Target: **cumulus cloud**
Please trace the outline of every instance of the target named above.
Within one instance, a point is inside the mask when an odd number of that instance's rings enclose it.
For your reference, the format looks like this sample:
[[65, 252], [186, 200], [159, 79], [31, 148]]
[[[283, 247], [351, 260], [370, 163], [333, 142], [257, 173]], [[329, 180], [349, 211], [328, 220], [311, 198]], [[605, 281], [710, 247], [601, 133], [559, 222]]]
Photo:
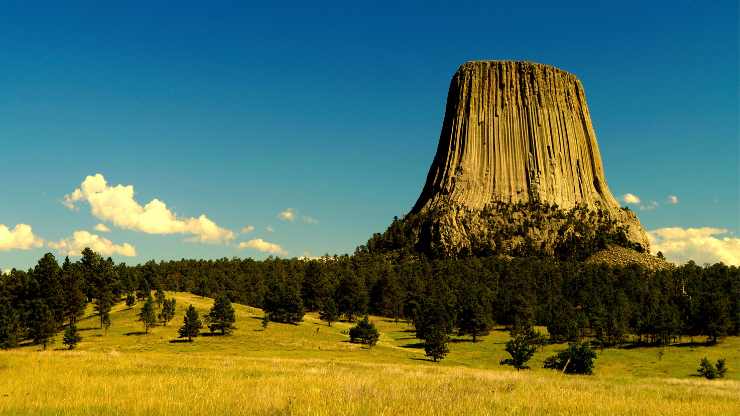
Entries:
[[105, 238], [99, 236], [85, 231], [78, 230], [74, 232], [71, 237], [55, 242], [49, 242], [48, 246], [66, 255], [73, 256], [80, 256], [83, 249], [87, 247], [105, 256], [109, 256], [117, 254], [122, 256], [131, 257], [136, 256], [136, 251], [135, 247], [128, 243], [118, 245]]
[[622, 198], [625, 203], [630, 204], [639, 204], [641, 201], [639, 197], [638, 196], [631, 193], [625, 193]]
[[28, 250], [34, 248], [41, 247], [43, 244], [43, 240], [34, 234], [31, 226], [26, 224], [17, 224], [13, 229], [9, 229], [6, 225], [0, 223], [0, 251], [19, 250]]
[[280, 245], [266, 241], [260, 238], [256, 238], [245, 242], [240, 242], [238, 246], [240, 250], [241, 249], [253, 249], [265, 253], [280, 255], [287, 255], [287, 251], [284, 250]]
[[97, 218], [110, 222], [119, 228], [134, 230], [150, 234], [190, 234], [194, 236], [187, 241], [210, 243], [226, 242], [234, 239], [234, 232], [221, 227], [204, 215], [194, 218], [179, 217], [168, 208], [165, 203], [155, 198], [143, 206], [134, 199], [134, 185], [123, 185], [109, 186], [103, 175], [98, 173], [93, 176], [87, 176], [79, 187], [69, 194], [64, 196], [63, 204], [71, 209], [77, 209], [77, 202], [84, 201], [90, 205], [92, 214]]
[[675, 195], [669, 195], [667, 198], [668, 203], [673, 205], [678, 204], [679, 200], [677, 196]]
[[295, 220], [296, 216], [295, 212], [292, 208], [288, 208], [278, 214], [278, 218], [284, 221], [292, 222]]
[[272, 233], [274, 232], [274, 230], [272, 226], [268, 226], [265, 228], [267, 232]]
[[102, 232], [106, 232], [106, 233], [111, 231], [109, 227], [102, 223], [99, 223], [93, 228], [97, 231]]
[[662, 252], [668, 260], [681, 263], [693, 260], [698, 264], [722, 262], [729, 265], [740, 265], [740, 239], [730, 235], [727, 229], [709, 227], [691, 228], [670, 227], [647, 231], [653, 252]]
[[241, 233], [245, 234], [253, 232], [255, 229], [255, 227], [251, 225], [246, 225], [241, 229]]

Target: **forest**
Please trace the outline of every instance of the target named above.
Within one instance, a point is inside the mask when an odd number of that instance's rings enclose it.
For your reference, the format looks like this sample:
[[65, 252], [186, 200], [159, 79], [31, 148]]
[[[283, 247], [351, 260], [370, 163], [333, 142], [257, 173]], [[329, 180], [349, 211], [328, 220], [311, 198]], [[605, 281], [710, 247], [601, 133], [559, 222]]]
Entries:
[[636, 345], [659, 345], [693, 341], [693, 337], [705, 337], [708, 343], [720, 342], [723, 336], [740, 334], [740, 268], [721, 264], [699, 266], [692, 262], [668, 270], [652, 271], [637, 266], [614, 267], [548, 258], [478, 257], [431, 259], [421, 256], [394, 256], [358, 249], [354, 255], [328, 256], [316, 259], [240, 259], [152, 261], [139, 265], [118, 264], [86, 248], [77, 262], [64, 258], [61, 263], [49, 252], [30, 270], [12, 270], [0, 278], [0, 348], [10, 348], [27, 341], [44, 346], [57, 331], [76, 321], [91, 302], [103, 328], [112, 305], [127, 298], [146, 299], [153, 290], [184, 291], [209, 297], [225, 296], [231, 301], [264, 309], [272, 321], [298, 323], [307, 310], [354, 322], [368, 313], [411, 322], [420, 338], [430, 326], [449, 334], [483, 336], [496, 325], [514, 329], [545, 327], [551, 342], [580, 341], [601, 347]]

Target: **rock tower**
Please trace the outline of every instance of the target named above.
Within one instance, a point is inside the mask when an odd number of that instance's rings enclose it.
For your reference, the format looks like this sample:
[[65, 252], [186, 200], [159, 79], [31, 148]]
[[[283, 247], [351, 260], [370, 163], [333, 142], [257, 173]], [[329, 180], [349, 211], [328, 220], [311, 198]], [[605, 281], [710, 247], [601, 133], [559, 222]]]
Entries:
[[[579, 232], [565, 228], [563, 221], [510, 231], [501, 237], [495, 228], [505, 228], [512, 222], [511, 218], [492, 218], [508, 205], [516, 206], [513, 220], [528, 223], [521, 207], [545, 206], [552, 210], [599, 213], [583, 221], [606, 218], [613, 227], [619, 227], [633, 248], [645, 250], [649, 248], [646, 235], [634, 213], [621, 208], [607, 186], [604, 170], [583, 87], [576, 76], [552, 66], [528, 62], [502, 61], [473, 61], [462, 64], [453, 77], [449, 89], [445, 115], [437, 150], [421, 195], [408, 217], [414, 219], [418, 237], [444, 253], [452, 254], [485, 246], [507, 246], [509, 251], [525, 240], [551, 251], [565, 232]], [[538, 219], [558, 218], [563, 215], [540, 215]]]

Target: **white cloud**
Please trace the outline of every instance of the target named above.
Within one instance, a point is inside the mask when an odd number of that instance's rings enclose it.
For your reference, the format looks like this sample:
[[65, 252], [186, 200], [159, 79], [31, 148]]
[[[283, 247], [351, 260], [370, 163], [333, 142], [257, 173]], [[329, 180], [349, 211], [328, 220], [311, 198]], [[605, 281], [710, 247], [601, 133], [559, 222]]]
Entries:
[[296, 216], [295, 212], [292, 208], [288, 208], [278, 214], [278, 218], [284, 221], [292, 222], [295, 220]]
[[677, 196], [673, 195], [669, 195], [667, 198], [668, 203], [672, 204], [674, 205], [679, 203], [679, 199]]
[[109, 227], [102, 223], [99, 223], [93, 228], [97, 231], [102, 232], [106, 232], [106, 233], [111, 231]]
[[679, 263], [683, 263], [689, 260], [693, 260], [698, 264], [722, 262], [729, 265], [740, 265], [740, 238], [733, 237], [729, 234], [727, 229], [710, 227], [690, 228], [669, 227], [649, 231], [648, 234], [653, 252], [661, 251], [668, 260]]
[[210, 243], [226, 242], [234, 239], [234, 232], [221, 227], [204, 215], [194, 218], [177, 217], [163, 202], [155, 198], [142, 207], [134, 198], [134, 185], [123, 185], [109, 186], [101, 173], [93, 176], [87, 176], [80, 186], [71, 193], [64, 196], [63, 204], [71, 209], [75, 209], [77, 202], [84, 201], [88, 202], [95, 217], [112, 223], [119, 228], [134, 230], [150, 234], [190, 234], [194, 236], [187, 241]]
[[255, 229], [255, 227], [251, 225], [246, 225], [241, 229], [241, 233], [245, 234], [253, 232]]
[[0, 251], [19, 250], [28, 250], [34, 248], [41, 247], [44, 240], [33, 234], [32, 226], [25, 224], [17, 224], [13, 229], [9, 229], [6, 225], [0, 223]]
[[631, 193], [625, 193], [622, 198], [625, 203], [632, 204], [639, 204], [641, 201], [639, 197]]
[[131, 257], [136, 256], [136, 251], [135, 247], [128, 243], [118, 245], [105, 238], [99, 236], [88, 232], [78, 230], [73, 233], [72, 237], [55, 242], [49, 242], [48, 246], [53, 249], [57, 250], [66, 255], [75, 256], [81, 255], [82, 250], [87, 247], [100, 254], [106, 256], [117, 254], [122, 256]]
[[258, 239], [253, 239], [246, 242], [240, 242], [238, 246], [240, 250], [241, 249], [253, 249], [265, 253], [280, 255], [287, 255], [287, 251], [284, 250], [280, 245], [266, 241], [260, 238], [256, 238]]
[[303, 216], [302, 219], [303, 222], [307, 224], [318, 224], [319, 221], [316, 219], [310, 216]]
[[265, 228], [267, 232], [272, 233], [274, 232], [274, 230], [272, 226], [268, 226]]

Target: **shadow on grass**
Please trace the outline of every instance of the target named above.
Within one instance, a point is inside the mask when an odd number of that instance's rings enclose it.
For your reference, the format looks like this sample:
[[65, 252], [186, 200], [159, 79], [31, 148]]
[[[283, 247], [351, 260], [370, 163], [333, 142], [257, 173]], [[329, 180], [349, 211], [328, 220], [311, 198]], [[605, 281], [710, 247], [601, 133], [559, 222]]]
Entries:
[[126, 336], [137, 336], [148, 335], [147, 332], [143, 331], [132, 331], [134, 332], [129, 332], [123, 334]]
[[669, 344], [665, 345], [661, 344], [641, 343], [634, 343], [621, 345], [617, 347], [606, 347], [609, 348], [615, 348], [629, 350], [639, 348], [652, 348], [656, 349], [672, 347], [685, 348], [708, 347], [716, 346], [719, 343], [705, 342], [684, 342], [682, 343]]
[[174, 340], [170, 340], [169, 343], [186, 343], [191, 343], [194, 341], [190, 341], [186, 339], [172, 339]]
[[417, 361], [422, 361], [436, 363], [433, 359], [427, 358], [422, 358], [412, 357], [409, 359]]
[[403, 348], [416, 349], [423, 349], [424, 345], [424, 343], [423, 342], [419, 342], [417, 343], [413, 343], [400, 346]]

